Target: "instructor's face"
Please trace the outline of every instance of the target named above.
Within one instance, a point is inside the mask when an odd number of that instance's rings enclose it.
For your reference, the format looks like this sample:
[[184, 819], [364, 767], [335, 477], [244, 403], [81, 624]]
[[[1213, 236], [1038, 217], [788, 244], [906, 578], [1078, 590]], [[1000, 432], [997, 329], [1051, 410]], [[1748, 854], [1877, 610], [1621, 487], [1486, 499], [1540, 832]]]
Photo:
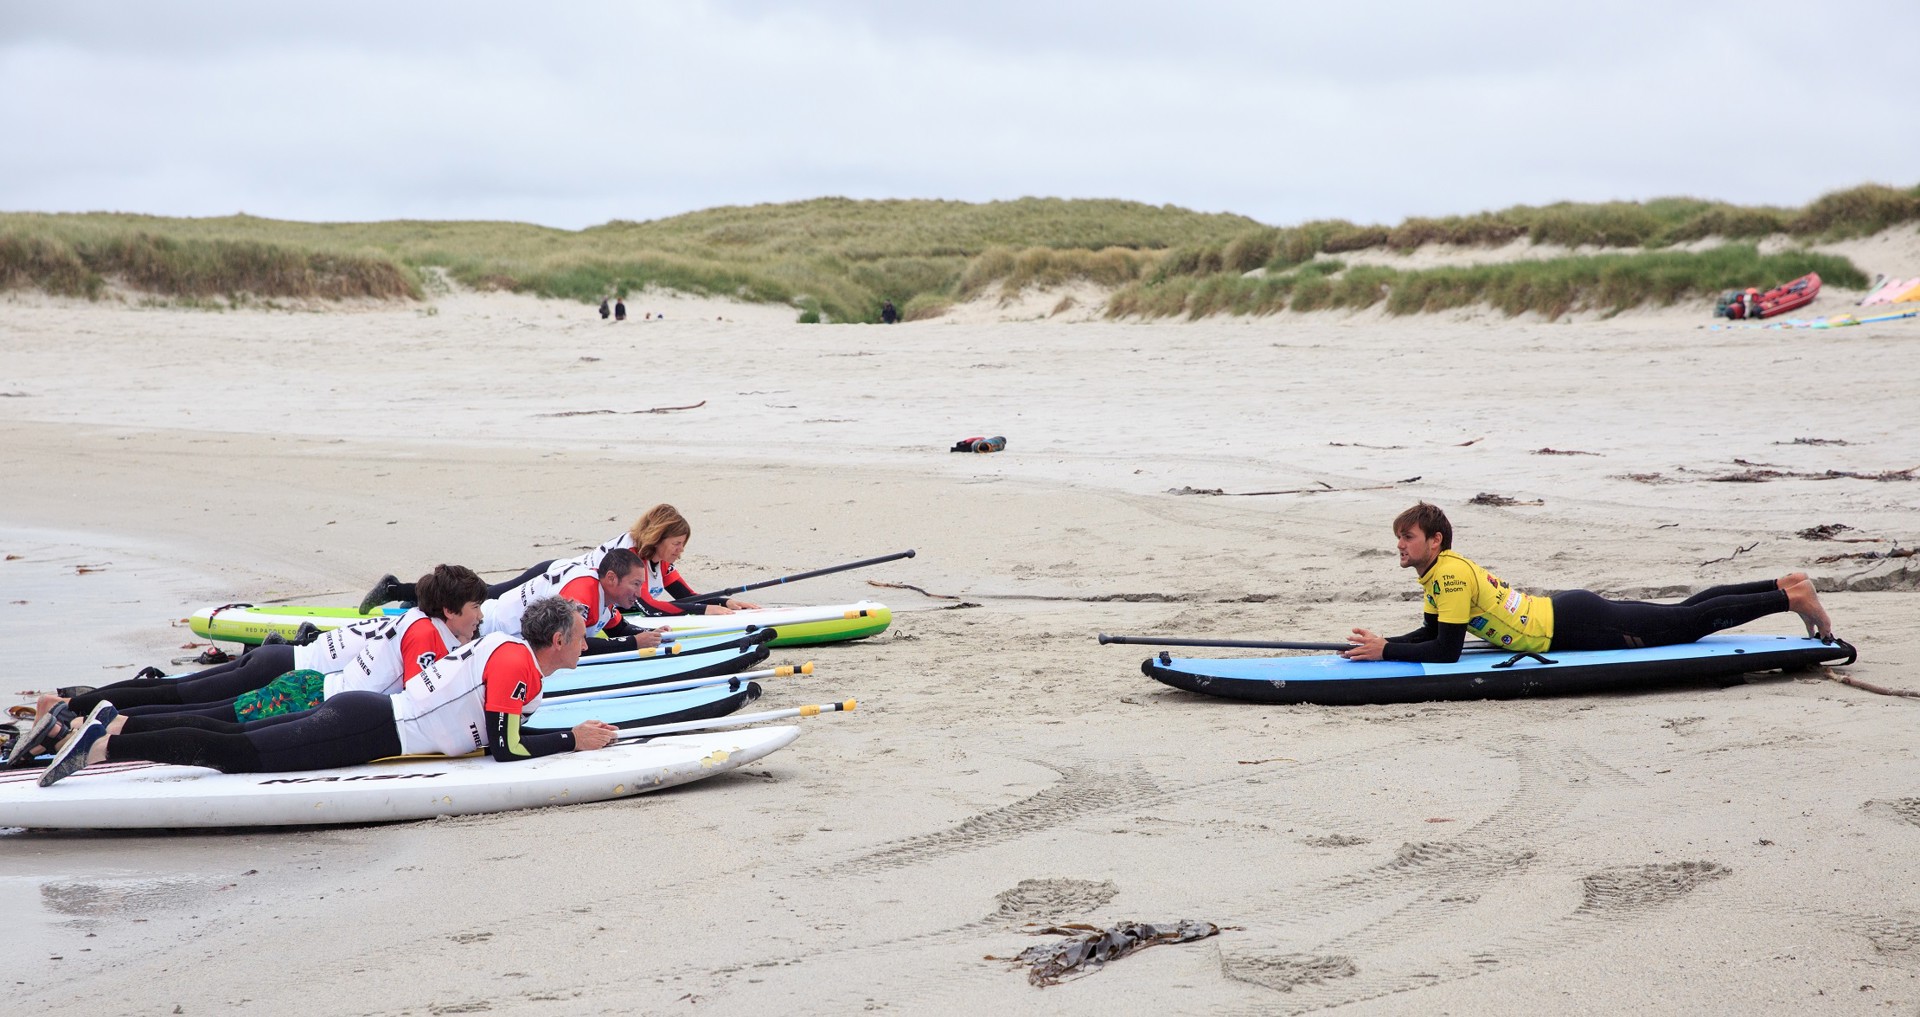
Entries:
[[1441, 535], [1427, 535], [1416, 525], [1410, 525], [1397, 534], [1397, 544], [1400, 566], [1413, 569], [1422, 575], [1433, 565], [1440, 551]]

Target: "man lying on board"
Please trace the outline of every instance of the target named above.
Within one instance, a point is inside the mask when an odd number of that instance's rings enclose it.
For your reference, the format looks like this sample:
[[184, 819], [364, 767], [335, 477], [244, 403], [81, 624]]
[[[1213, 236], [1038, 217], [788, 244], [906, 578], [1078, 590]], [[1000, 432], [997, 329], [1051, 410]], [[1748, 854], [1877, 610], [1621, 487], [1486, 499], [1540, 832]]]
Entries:
[[1717, 631], [1790, 609], [1804, 621], [1808, 635], [1832, 642], [1831, 622], [1805, 573], [1793, 573], [1779, 579], [1712, 587], [1676, 604], [1610, 600], [1586, 590], [1567, 591], [1548, 598], [1521, 592], [1451, 549], [1453, 530], [1443, 510], [1424, 500], [1397, 516], [1393, 523], [1401, 565], [1419, 573], [1425, 609], [1422, 629], [1390, 638], [1356, 627], [1342, 656], [1351, 660], [1390, 660], [1426, 663], [1457, 662], [1470, 632], [1497, 648], [1521, 652], [1612, 650], [1690, 643]]

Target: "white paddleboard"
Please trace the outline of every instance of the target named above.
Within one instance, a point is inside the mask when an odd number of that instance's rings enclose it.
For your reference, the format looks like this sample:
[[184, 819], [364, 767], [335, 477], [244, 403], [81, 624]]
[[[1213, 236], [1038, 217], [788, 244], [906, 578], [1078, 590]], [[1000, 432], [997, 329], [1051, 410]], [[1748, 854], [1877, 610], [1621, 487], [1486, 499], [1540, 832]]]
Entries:
[[225, 774], [206, 768], [134, 762], [91, 766], [48, 788], [38, 787], [38, 769], [0, 773], [0, 827], [120, 829], [304, 825], [403, 821], [615, 799], [702, 779], [757, 760], [794, 741], [800, 728], [788, 725], [662, 736], [647, 742], [504, 763], [486, 757], [409, 757], [346, 768], [285, 773]]

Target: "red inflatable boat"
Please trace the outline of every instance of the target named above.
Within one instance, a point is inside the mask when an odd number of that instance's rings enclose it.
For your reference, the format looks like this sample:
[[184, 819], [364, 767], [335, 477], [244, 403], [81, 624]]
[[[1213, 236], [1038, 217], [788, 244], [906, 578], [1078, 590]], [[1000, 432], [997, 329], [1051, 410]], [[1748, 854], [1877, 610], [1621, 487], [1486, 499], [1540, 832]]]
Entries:
[[1715, 314], [1732, 319], [1771, 317], [1807, 306], [1817, 297], [1822, 282], [1816, 272], [1762, 293], [1751, 288], [1744, 292], [1728, 294], [1721, 299]]

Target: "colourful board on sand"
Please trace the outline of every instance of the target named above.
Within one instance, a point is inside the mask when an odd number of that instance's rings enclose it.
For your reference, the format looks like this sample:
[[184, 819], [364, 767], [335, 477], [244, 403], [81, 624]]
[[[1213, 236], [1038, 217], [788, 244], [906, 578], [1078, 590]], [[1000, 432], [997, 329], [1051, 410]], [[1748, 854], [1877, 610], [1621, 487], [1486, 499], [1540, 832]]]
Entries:
[[[722, 617], [688, 616], [665, 619], [635, 618], [637, 625], [665, 625], [680, 630], [751, 624], [776, 627], [780, 633], [773, 646], [813, 645], [865, 638], [887, 630], [892, 614], [886, 606], [868, 600], [852, 604], [768, 609], [730, 614]], [[310, 622], [323, 631], [369, 617], [349, 608], [302, 605], [255, 606], [246, 604], [231, 604], [197, 610], [188, 621], [193, 632], [202, 638], [258, 646], [270, 632], [290, 639], [302, 622]], [[794, 619], [835, 613], [843, 616], [824, 621], [798, 622]]]
[[206, 768], [143, 763], [102, 764], [84, 769], [48, 789], [37, 786], [37, 770], [0, 773], [0, 827], [130, 829], [308, 825], [402, 821], [618, 799], [710, 777], [760, 759], [794, 741], [800, 728], [787, 725], [665, 736], [644, 742], [502, 764], [489, 757], [406, 757], [354, 767], [293, 773], [225, 774]]
[[1856, 651], [1843, 641], [1828, 645], [1806, 637], [1766, 636], [1710, 636], [1695, 643], [1619, 651], [1548, 651], [1539, 658], [1496, 650], [1470, 650], [1453, 664], [1424, 664], [1387, 661], [1349, 661], [1332, 654], [1270, 658], [1182, 659], [1163, 653], [1143, 662], [1145, 675], [1181, 689], [1229, 699], [1266, 703], [1352, 705], [1519, 697], [1646, 688], [1662, 684], [1727, 678], [1749, 672], [1810, 667], [1822, 663], [1851, 664]]

